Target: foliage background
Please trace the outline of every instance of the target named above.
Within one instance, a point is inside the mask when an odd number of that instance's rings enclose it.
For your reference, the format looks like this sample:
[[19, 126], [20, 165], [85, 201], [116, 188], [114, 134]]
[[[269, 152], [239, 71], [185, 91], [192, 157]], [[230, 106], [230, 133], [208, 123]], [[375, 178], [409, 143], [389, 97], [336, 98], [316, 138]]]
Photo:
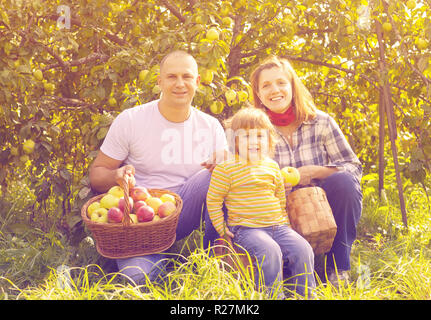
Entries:
[[[253, 67], [270, 53], [289, 58], [303, 81], [310, 90], [319, 108], [334, 116], [363, 164], [365, 174], [376, 173], [379, 165], [386, 167], [386, 174], [393, 175], [393, 162], [389, 140], [385, 134], [385, 162], [379, 164], [378, 159], [380, 97], [384, 85], [389, 85], [397, 127], [397, 145], [404, 189], [413, 184], [420, 186], [427, 197], [430, 187], [431, 132], [430, 127], [431, 99], [431, 1], [364, 0], [280, 1], [267, 0], [235, 1], [105, 0], [0, 0], [0, 208], [1, 240], [8, 245], [29, 234], [60, 252], [67, 241], [78, 243], [85, 235], [80, 227], [79, 207], [92, 195], [87, 178], [88, 167], [94, 157], [114, 117], [123, 110], [159, 97], [156, 81], [159, 60], [169, 51], [179, 48], [187, 50], [197, 58], [203, 80], [194, 101], [195, 106], [222, 119], [234, 113], [245, 99], [251, 99], [248, 78]], [[210, 28], [215, 28], [220, 37], [210, 41], [205, 35]], [[234, 89], [237, 97], [232, 101], [226, 99], [225, 92]], [[24, 145], [29, 139], [35, 142], [34, 152], [28, 151]], [[37, 70], [42, 71], [43, 79], [38, 79]], [[51, 253], [44, 252], [48, 261]]]

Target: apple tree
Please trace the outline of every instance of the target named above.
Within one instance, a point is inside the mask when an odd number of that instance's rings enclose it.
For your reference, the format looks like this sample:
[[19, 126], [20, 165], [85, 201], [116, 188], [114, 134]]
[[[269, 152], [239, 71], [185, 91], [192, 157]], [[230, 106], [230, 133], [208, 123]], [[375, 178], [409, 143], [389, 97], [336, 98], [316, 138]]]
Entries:
[[[384, 0], [280, 0], [235, 0], [231, 1], [163, 0], [71, 0], [67, 2], [42, 0], [27, 1], [0, 0], [0, 134], [2, 145], [0, 156], [0, 183], [4, 194], [13, 180], [26, 179], [36, 198], [32, 211], [67, 216], [72, 210], [73, 199], [77, 208], [91, 195], [87, 177], [88, 167], [101, 144], [114, 117], [123, 110], [159, 97], [159, 89], [156, 83], [161, 57], [175, 49], [185, 49], [196, 57], [202, 81], [194, 100], [196, 107], [215, 116], [221, 120], [231, 115], [247, 101], [251, 102], [249, 75], [259, 61], [271, 54], [289, 58], [314, 97], [318, 107], [334, 116], [362, 161], [366, 173], [397, 164], [404, 177], [429, 189], [431, 149], [430, 122], [431, 102], [431, 22], [431, 0], [388, 1]], [[55, 210], [45, 210], [47, 205], [57, 206]]]

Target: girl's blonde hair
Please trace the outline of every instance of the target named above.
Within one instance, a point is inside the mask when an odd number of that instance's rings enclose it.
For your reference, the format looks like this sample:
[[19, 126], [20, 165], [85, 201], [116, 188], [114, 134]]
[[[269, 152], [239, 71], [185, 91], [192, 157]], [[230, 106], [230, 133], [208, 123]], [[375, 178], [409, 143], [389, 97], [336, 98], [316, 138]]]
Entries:
[[[268, 156], [272, 156], [275, 150], [275, 146], [277, 142], [276, 137], [276, 131], [267, 114], [261, 109], [255, 108], [252, 106], [248, 106], [241, 109], [231, 117], [224, 121], [226, 132], [230, 146], [234, 145], [235, 147], [236, 140], [235, 138], [241, 130], [249, 130], [251, 129], [264, 130], [268, 138]], [[235, 152], [237, 150], [234, 148]]]
[[294, 104], [294, 109], [297, 120], [301, 122], [314, 118], [316, 114], [316, 108], [311, 94], [299, 78], [289, 61], [287, 59], [274, 56], [270, 56], [258, 65], [251, 75], [250, 80], [253, 93], [254, 103], [254, 107], [263, 109], [265, 107], [258, 96], [259, 88], [259, 78], [262, 71], [266, 69], [279, 68], [283, 70], [292, 84], [292, 97]]

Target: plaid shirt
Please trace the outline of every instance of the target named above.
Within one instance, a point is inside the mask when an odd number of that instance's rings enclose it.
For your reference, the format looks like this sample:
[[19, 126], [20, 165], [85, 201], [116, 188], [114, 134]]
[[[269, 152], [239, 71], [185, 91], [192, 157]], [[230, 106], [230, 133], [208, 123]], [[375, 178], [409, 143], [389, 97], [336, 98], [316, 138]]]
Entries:
[[333, 167], [350, 172], [360, 183], [362, 175], [362, 166], [358, 158], [350, 146], [337, 124], [332, 117], [325, 113], [318, 110], [315, 118], [305, 122], [292, 134], [293, 147], [289, 145], [288, 141], [278, 131], [279, 139], [276, 146], [274, 160], [279, 164], [280, 168], [288, 166], [298, 167], [309, 165], [318, 165], [328, 167]]

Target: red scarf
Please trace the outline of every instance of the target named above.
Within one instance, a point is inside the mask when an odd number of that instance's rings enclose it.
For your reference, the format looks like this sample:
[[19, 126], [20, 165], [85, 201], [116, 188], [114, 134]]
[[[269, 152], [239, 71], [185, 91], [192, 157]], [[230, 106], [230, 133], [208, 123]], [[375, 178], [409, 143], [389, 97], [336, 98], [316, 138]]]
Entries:
[[274, 125], [279, 126], [286, 126], [293, 122], [296, 118], [293, 106], [293, 104], [283, 113], [276, 113], [265, 107], [265, 110], [271, 121]]

